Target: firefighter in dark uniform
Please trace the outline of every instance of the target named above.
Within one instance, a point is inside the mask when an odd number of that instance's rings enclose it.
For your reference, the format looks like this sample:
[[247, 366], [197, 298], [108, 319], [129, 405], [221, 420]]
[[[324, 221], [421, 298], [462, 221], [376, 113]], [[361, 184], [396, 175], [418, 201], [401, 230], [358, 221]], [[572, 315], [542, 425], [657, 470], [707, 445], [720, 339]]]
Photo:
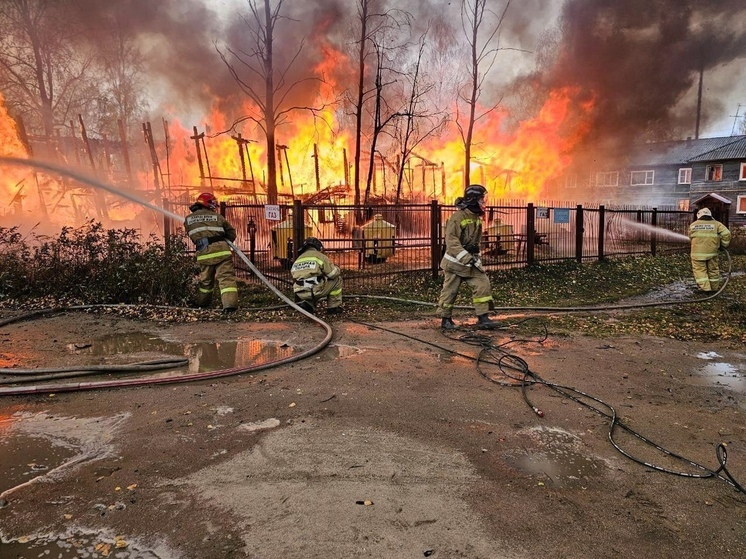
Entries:
[[694, 278], [699, 289], [706, 292], [718, 291], [720, 282], [720, 274], [718, 256], [718, 250], [729, 246], [731, 239], [731, 233], [724, 225], [713, 218], [710, 208], [702, 208], [697, 213], [697, 220], [692, 223], [689, 228], [689, 236], [691, 240], [691, 261]]
[[342, 285], [341, 270], [325, 255], [322, 243], [316, 237], [308, 237], [299, 248], [298, 256], [291, 268], [291, 273], [294, 280], [293, 290], [296, 301], [300, 301], [300, 307], [309, 312], [314, 313], [316, 309], [316, 303], [323, 298], [327, 300], [327, 314], [338, 314], [342, 312]]
[[238, 307], [238, 292], [233, 261], [233, 253], [226, 240], [232, 241], [236, 240], [236, 229], [217, 211], [219, 203], [212, 193], [201, 193], [195, 203], [189, 208], [192, 213], [186, 217], [184, 223], [187, 234], [195, 244], [197, 249], [196, 260], [200, 270], [196, 304], [201, 307], [207, 307], [211, 304], [215, 283], [217, 281], [220, 293], [223, 312], [234, 312]]
[[465, 282], [472, 288], [474, 305], [477, 317], [477, 328], [493, 328], [499, 324], [489, 319], [488, 313], [494, 306], [489, 279], [483, 269], [481, 260], [480, 249], [482, 230], [482, 219], [487, 191], [483, 186], [477, 184], [468, 186], [463, 197], [456, 200], [457, 211], [452, 214], [447, 221], [445, 229], [445, 253], [440, 264], [444, 272], [444, 284], [438, 301], [437, 312], [442, 319], [441, 328], [449, 330], [458, 328], [452, 319], [453, 306], [461, 284]]

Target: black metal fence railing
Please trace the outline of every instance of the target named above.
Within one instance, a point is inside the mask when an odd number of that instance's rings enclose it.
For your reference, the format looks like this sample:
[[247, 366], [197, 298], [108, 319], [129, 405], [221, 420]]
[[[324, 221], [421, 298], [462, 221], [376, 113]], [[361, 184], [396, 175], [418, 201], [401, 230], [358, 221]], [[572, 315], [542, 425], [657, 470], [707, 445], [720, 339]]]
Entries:
[[[304, 205], [298, 200], [292, 205], [279, 205], [279, 213], [267, 211], [268, 205], [247, 203], [222, 203], [220, 211], [237, 230], [236, 244], [262, 273], [280, 286], [291, 284], [289, 269], [297, 256], [298, 242], [310, 236], [319, 238], [334, 262], [342, 268], [345, 283], [354, 287], [372, 287], [395, 275], [425, 272], [437, 277], [444, 244], [443, 228], [454, 208], [432, 200], [431, 204], [373, 205]], [[482, 260], [488, 270], [504, 267], [529, 266], [535, 263], [568, 260], [585, 261], [630, 255], [655, 254], [662, 251], [687, 249], [686, 236], [693, 215], [687, 211], [651, 208], [588, 206], [555, 203], [542, 205], [513, 203], [488, 207], [484, 217]], [[185, 202], [163, 203], [171, 212], [187, 214], [189, 204]], [[237, 268], [249, 281], [253, 276], [242, 262], [237, 261]], [[166, 225], [166, 235], [184, 234]]]

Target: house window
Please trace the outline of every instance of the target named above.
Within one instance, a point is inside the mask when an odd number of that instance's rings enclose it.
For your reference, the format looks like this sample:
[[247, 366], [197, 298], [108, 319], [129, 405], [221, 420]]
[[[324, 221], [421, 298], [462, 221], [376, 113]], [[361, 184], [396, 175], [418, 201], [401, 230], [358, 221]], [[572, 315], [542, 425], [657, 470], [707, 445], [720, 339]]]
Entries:
[[736, 213], [739, 214], [746, 214], [746, 196], [738, 196], [737, 199]]
[[691, 184], [692, 168], [680, 168], [678, 176], [678, 184]]
[[678, 209], [681, 211], [689, 211], [690, 209], [690, 202], [688, 199], [678, 200]]
[[565, 178], [565, 188], [572, 189], [577, 188], [577, 178], [578, 178], [576, 174], [571, 174], [573, 175], [567, 175]]
[[706, 181], [722, 181], [722, 175], [723, 167], [720, 163], [716, 165], [708, 165], [706, 168]]
[[741, 162], [743, 163], [740, 164], [740, 168], [739, 179], [741, 181], [746, 181], [746, 163]]
[[631, 171], [631, 186], [652, 185], [654, 184], [654, 170], [648, 170], [644, 171]]
[[619, 173], [615, 171], [611, 172], [596, 172], [596, 186], [618, 186], [618, 179]]

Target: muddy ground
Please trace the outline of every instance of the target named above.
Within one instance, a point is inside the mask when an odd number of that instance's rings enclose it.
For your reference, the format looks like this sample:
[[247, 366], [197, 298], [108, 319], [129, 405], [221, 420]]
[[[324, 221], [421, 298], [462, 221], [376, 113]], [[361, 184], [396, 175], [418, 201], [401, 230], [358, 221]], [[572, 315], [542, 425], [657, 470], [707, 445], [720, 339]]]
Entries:
[[[475, 367], [475, 362], [448, 350], [476, 357], [480, 348], [442, 335], [432, 317], [380, 325], [390, 332], [334, 317], [332, 342], [322, 351], [304, 360], [252, 374], [182, 384], [0, 397], [0, 559], [40, 557], [211, 558], [586, 558], [650, 557], [665, 558], [746, 557], [746, 495], [692, 464], [675, 461], [618, 428], [615, 438], [624, 451], [645, 462], [687, 474], [666, 474], [623, 456], [609, 441], [610, 419], [545, 386], [531, 386], [526, 394], [544, 416], [539, 417], [494, 366]], [[663, 447], [709, 469], [717, 469], [716, 444], [727, 442], [728, 470], [741, 485], [746, 484], [746, 354], [740, 346], [645, 338], [598, 339], [552, 334], [551, 319], [545, 317], [551, 337], [543, 343], [515, 343], [506, 347], [546, 381], [576, 388], [613, 406], [623, 423]], [[189, 354], [191, 371], [227, 368], [280, 358], [315, 346], [325, 332], [307, 320], [262, 323], [234, 320], [173, 324], [73, 313], [0, 327], [0, 366], [29, 368], [102, 363], [128, 363], [148, 358]], [[529, 335], [518, 328], [490, 333], [496, 343]]]

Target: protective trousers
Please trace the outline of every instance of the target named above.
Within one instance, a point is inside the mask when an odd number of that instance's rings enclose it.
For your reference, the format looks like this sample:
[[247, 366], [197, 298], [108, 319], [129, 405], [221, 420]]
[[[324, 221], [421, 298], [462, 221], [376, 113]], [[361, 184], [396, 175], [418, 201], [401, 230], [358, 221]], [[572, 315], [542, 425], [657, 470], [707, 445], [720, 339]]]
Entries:
[[472, 275], [468, 276], [460, 276], [452, 272], [444, 271], [444, 281], [442, 290], [438, 301], [437, 314], [443, 318], [448, 318], [452, 317], [454, 302], [457, 296], [460, 285], [465, 282], [470, 286], [473, 292], [473, 302], [477, 316], [488, 313], [491, 308], [492, 299], [490, 282], [486, 274], [478, 269], [473, 269]]
[[327, 310], [341, 306], [343, 301], [342, 294], [342, 278], [339, 276], [333, 279], [329, 279], [311, 289], [295, 291], [296, 298], [311, 304], [315, 310], [317, 301], [326, 298], [327, 302]]
[[232, 259], [229, 258], [214, 265], [208, 265], [200, 264], [200, 268], [197, 297], [197, 304], [201, 307], [208, 307], [211, 303], [216, 279], [220, 290], [222, 308], [238, 308], [238, 292], [233, 263]]
[[691, 260], [693, 275], [699, 289], [703, 291], [718, 291], [720, 284], [720, 274], [718, 256], [707, 260]]

